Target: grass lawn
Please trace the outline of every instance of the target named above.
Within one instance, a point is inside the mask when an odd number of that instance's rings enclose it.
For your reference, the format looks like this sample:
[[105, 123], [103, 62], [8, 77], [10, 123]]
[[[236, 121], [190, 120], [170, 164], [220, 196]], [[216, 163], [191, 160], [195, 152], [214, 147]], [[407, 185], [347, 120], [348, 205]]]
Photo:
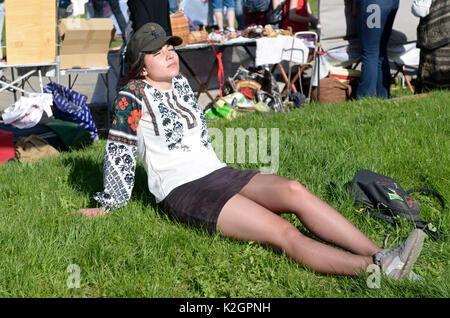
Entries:
[[[368, 273], [357, 277], [330, 276], [317, 274], [282, 254], [250, 242], [235, 241], [218, 235], [210, 236], [204, 230], [190, 228], [167, 219], [161, 212], [148, 191], [145, 172], [142, 165], [138, 165], [133, 195], [128, 205], [103, 218], [87, 219], [79, 215], [66, 215], [72, 210], [95, 205], [91, 197], [93, 192], [102, 190], [102, 159], [106, 139], [102, 139], [87, 149], [61, 153], [59, 157], [26, 164], [12, 162], [0, 166], [0, 297], [285, 297], [450, 297], [449, 242], [426, 238], [421, 256], [413, 269], [425, 279], [421, 282], [403, 280], [398, 283], [382, 276], [380, 288], [367, 288]], [[279, 175], [297, 180], [337, 209], [379, 245], [383, 246], [388, 234], [387, 247], [392, 247], [406, 238], [413, 226], [401, 220], [401, 226], [394, 226], [352, 210], [352, 198], [342, 186], [360, 169], [369, 169], [395, 178], [405, 188], [426, 187], [438, 190], [449, 203], [450, 157], [449, 92], [435, 91], [431, 97], [397, 99], [388, 101], [373, 99], [330, 105], [313, 105], [286, 113], [258, 114], [245, 114], [231, 121], [222, 120], [208, 124], [225, 132], [227, 128], [279, 128]], [[423, 219], [431, 221], [442, 231], [448, 233], [450, 224], [448, 209], [442, 214], [438, 201], [425, 195], [417, 195]], [[230, 163], [233, 167], [259, 169], [260, 163]], [[79, 273], [80, 288], [69, 288], [73, 275]], [[304, 234], [310, 235], [293, 216], [283, 216], [292, 221]], [[337, 190], [329, 186], [331, 181], [338, 185]]]

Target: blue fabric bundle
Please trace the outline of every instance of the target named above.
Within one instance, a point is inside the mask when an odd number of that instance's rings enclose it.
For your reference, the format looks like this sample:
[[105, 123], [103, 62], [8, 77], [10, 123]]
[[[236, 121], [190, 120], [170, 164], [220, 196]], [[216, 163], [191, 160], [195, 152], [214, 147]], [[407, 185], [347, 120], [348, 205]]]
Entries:
[[87, 98], [86, 96], [72, 90], [56, 83], [53, 82], [46, 85], [44, 89], [44, 93], [49, 93], [53, 95], [54, 106], [53, 112], [56, 117], [73, 122], [88, 130], [91, 142], [98, 136], [98, 132], [89, 110], [86, 104]]

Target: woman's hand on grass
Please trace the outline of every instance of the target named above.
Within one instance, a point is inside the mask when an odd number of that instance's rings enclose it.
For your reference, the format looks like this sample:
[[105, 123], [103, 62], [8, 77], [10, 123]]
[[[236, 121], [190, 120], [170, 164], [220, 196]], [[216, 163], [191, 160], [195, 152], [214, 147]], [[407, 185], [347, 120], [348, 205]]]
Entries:
[[88, 217], [89, 218], [95, 217], [102, 216], [106, 215], [106, 213], [103, 209], [99, 208], [88, 208], [86, 209], [80, 209], [72, 212], [71, 214], [82, 214]]

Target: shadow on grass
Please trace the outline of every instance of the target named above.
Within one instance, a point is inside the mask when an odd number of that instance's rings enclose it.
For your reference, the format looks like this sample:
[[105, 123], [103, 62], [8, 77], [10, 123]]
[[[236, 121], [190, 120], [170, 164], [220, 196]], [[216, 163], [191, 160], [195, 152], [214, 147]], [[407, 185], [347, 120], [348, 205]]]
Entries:
[[[78, 191], [88, 194], [90, 198], [89, 205], [93, 207], [97, 205], [97, 203], [92, 197], [93, 193], [103, 191], [103, 169], [102, 164], [90, 159], [82, 158], [72, 158], [70, 159], [65, 159], [64, 164], [71, 167], [68, 177], [68, 182], [72, 187]], [[135, 182], [131, 198], [131, 200], [136, 200], [142, 203], [143, 206], [148, 206], [152, 207], [158, 212], [160, 209], [153, 195], [149, 191], [147, 183], [147, 175], [145, 170], [142, 165], [138, 164], [136, 168], [135, 177]]]
[[[71, 167], [67, 181], [73, 188], [88, 195], [90, 199], [89, 206], [94, 207], [99, 204], [91, 197], [96, 192], [103, 191], [103, 170], [102, 163], [88, 158], [70, 158], [63, 161], [64, 165]], [[149, 191], [147, 183], [147, 175], [145, 170], [141, 164], [137, 164], [135, 175], [135, 182], [131, 198], [130, 200], [136, 201], [143, 205], [143, 209], [152, 208], [161, 218], [168, 219], [172, 222], [176, 223], [179, 221], [169, 213], [165, 213], [156, 202], [155, 198]], [[299, 231], [304, 235], [319, 241], [321, 240], [302, 226], [296, 226]], [[208, 231], [204, 228], [196, 228], [195, 226], [186, 224], [186, 228], [203, 233]], [[271, 249], [277, 253], [283, 253], [279, 250], [270, 245], [264, 244], [265, 247]], [[288, 221], [293, 221], [293, 215], [287, 217]], [[245, 241], [241, 244], [247, 244]]]

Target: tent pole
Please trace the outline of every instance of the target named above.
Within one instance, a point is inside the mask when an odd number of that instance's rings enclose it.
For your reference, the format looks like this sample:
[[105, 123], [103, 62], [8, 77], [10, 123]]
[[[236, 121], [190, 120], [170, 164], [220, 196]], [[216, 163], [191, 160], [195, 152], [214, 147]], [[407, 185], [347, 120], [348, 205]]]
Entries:
[[[317, 6], [317, 20], [318, 18], [317, 27], [318, 43], [316, 43], [317, 49], [318, 47], [319, 52], [321, 51], [320, 39], [321, 35], [320, 13], [320, 0], [318, 0]], [[316, 51], [317, 74], [317, 99], [320, 104], [320, 54], [319, 54], [318, 55]]]

